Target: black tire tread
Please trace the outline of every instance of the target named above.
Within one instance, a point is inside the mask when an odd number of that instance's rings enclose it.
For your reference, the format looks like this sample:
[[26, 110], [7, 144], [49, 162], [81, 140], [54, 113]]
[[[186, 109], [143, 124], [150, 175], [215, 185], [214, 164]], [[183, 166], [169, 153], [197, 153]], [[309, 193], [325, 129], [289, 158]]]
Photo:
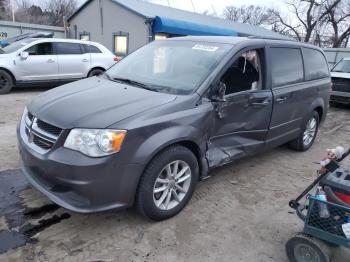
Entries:
[[0, 75], [4, 75], [8, 80], [9, 82], [10, 80], [10, 84], [8, 88], [6, 88], [0, 89], [0, 95], [9, 93], [12, 89], [14, 85], [14, 81], [13, 78], [7, 71], [0, 69]]
[[194, 177], [192, 177], [193, 185], [194, 185], [189, 193], [187, 201], [185, 201], [179, 205], [184, 205], [179, 211], [184, 207], [191, 198], [196, 184], [198, 180], [199, 171], [198, 164], [196, 157], [191, 150], [183, 146], [179, 145], [174, 145], [165, 149], [159, 153], [150, 161], [141, 177], [138, 187], [136, 198], [136, 202], [135, 206], [139, 213], [145, 217], [149, 218], [156, 221], [160, 221], [171, 217], [177, 214], [178, 212], [169, 216], [163, 217], [165, 216], [160, 216], [157, 212], [153, 212], [153, 210], [147, 210], [141, 196], [141, 191], [148, 187], [148, 177], [152, 176], [155, 169], [159, 169], [159, 164], [164, 162], [169, 155], [178, 154], [187, 154], [192, 157], [197, 162], [196, 170], [192, 170]]
[[323, 241], [313, 237], [304, 233], [296, 233], [295, 236], [290, 239], [289, 240], [286, 245], [286, 249], [287, 255], [290, 261], [293, 262], [300, 262], [295, 259], [294, 255], [294, 251], [293, 246], [294, 248], [294, 243], [297, 241], [309, 242], [310, 244], [315, 246], [321, 251], [321, 255], [323, 255], [323, 258], [321, 258], [321, 262], [330, 262], [331, 260], [332, 255], [331, 248], [324, 242]]

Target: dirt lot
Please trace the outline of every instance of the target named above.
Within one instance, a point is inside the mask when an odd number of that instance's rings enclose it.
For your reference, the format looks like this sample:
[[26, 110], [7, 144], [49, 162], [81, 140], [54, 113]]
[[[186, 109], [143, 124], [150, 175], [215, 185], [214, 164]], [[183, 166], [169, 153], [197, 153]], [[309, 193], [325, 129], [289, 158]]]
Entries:
[[[350, 145], [350, 108], [332, 108], [314, 146], [309, 152], [299, 153], [292, 151], [285, 147], [281, 147], [270, 152], [250, 159], [245, 159], [212, 171], [212, 178], [199, 183], [193, 198], [185, 210], [173, 219], [159, 223], [147, 221], [133, 210], [91, 215], [83, 215], [75, 214], [51, 204], [44, 196], [29, 187], [18, 169], [19, 165], [15, 129], [25, 104], [42, 90], [20, 90], [4, 96], [0, 96], [0, 192], [0, 261], [163, 261], [276, 261], [280, 262], [287, 261], [284, 248], [287, 239], [302, 228], [302, 224], [288, 206], [288, 201], [304, 188], [315, 176], [316, 165], [311, 162], [317, 161], [323, 156], [325, 149], [338, 144]], [[340, 262], [349, 261], [350, 251], [343, 249], [337, 249], [336, 261]]]

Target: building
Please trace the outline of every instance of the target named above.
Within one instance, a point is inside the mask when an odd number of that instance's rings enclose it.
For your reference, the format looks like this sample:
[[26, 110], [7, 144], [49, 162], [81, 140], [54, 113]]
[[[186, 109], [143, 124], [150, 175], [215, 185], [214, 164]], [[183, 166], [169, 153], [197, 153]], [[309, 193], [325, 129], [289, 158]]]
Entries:
[[83, 39], [99, 42], [112, 50], [118, 56], [123, 57], [152, 40], [168, 37], [188, 35], [211, 35], [254, 36], [274, 38], [285, 38], [284, 36], [266, 29], [259, 27], [204, 15], [164, 6], [138, 0], [87, 0], [76, 12], [67, 19], [67, 31], [70, 38]]
[[49, 26], [36, 24], [24, 23], [8, 21], [0, 21], [0, 40], [13, 37], [19, 35], [27, 33], [41, 32], [50, 33], [54, 33], [54, 37], [59, 38], [64, 38], [65, 36], [65, 31], [63, 27]]

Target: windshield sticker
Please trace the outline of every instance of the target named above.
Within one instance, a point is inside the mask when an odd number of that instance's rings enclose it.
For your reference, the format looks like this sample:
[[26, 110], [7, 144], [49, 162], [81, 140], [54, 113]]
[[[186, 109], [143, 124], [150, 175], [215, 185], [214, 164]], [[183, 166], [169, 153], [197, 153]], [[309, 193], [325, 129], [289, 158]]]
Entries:
[[213, 52], [217, 51], [219, 47], [215, 46], [204, 45], [200, 44], [196, 44], [196, 45], [192, 47], [192, 49], [199, 50], [207, 51], [209, 52]]

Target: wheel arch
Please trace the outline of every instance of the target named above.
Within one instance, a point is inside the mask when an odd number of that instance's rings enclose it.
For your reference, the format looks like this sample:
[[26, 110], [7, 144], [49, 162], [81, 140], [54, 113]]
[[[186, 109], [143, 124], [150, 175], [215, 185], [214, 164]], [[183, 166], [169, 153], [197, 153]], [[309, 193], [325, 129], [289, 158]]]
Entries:
[[106, 71], [106, 69], [104, 67], [100, 66], [94, 66], [88, 71], [87, 78], [91, 72], [96, 69], [100, 69], [104, 71]]
[[[318, 113], [320, 121], [321, 123], [324, 120], [325, 116], [325, 104], [323, 99], [319, 97], [311, 104], [310, 109], [310, 114], [312, 111], [316, 111]], [[307, 121], [306, 119], [305, 121]]]

